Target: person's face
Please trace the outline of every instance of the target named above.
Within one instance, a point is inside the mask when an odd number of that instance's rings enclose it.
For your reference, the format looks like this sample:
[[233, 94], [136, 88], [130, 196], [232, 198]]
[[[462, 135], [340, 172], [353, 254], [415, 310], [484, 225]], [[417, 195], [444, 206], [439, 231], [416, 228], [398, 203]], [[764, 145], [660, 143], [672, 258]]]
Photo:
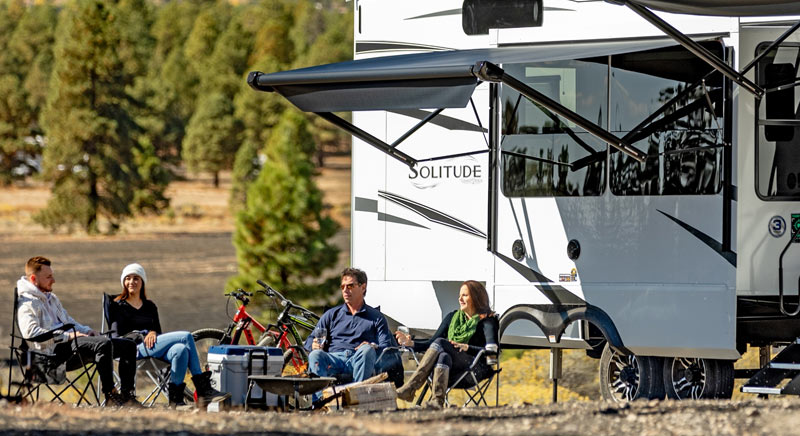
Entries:
[[463, 284], [460, 289], [458, 301], [459, 302], [460, 310], [470, 315], [470, 316], [474, 314], [474, 306], [467, 286]]
[[131, 296], [137, 296], [143, 285], [142, 279], [139, 276], [134, 274], [130, 274], [125, 277], [123, 281], [123, 284], [125, 288]]
[[364, 300], [364, 296], [366, 291], [366, 284], [358, 284], [357, 280], [352, 276], [343, 276], [341, 282], [341, 286], [342, 296], [345, 302], [348, 306], [359, 307], [361, 306]]
[[31, 274], [30, 281], [40, 290], [44, 292], [52, 292], [52, 285], [56, 282], [53, 276], [53, 272], [50, 266], [43, 265], [38, 273]]

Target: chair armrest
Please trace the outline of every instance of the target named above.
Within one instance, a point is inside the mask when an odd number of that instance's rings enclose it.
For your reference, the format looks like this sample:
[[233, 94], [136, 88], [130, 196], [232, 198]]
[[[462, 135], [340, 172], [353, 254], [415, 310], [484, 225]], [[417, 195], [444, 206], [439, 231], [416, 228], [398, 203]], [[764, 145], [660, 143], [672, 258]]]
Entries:
[[38, 335], [31, 338], [22, 338], [29, 342], [40, 343], [54, 338], [55, 332], [59, 331], [74, 330], [74, 324], [66, 324], [50, 330], [44, 333]]

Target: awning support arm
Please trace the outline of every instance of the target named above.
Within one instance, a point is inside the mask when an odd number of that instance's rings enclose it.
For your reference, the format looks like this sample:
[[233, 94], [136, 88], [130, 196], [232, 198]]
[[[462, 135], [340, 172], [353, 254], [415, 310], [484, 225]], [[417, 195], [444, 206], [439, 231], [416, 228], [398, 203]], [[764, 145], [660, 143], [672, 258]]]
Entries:
[[401, 136], [391, 144], [391, 148], [395, 148], [401, 143], [415, 132], [434, 118], [444, 110], [444, 108], [440, 108], [431, 113]]
[[347, 121], [330, 112], [316, 112], [315, 114], [328, 121], [348, 133], [360, 139], [412, 168], [416, 165], [417, 160], [377, 138]]
[[487, 153], [490, 151], [487, 149], [485, 150], [480, 150], [453, 154], [434, 157], [432, 158], [421, 159], [417, 160], [417, 163], [429, 162], [448, 159], [467, 156], [475, 155], [480, 154]]
[[515, 90], [533, 102], [542, 106], [577, 125], [599, 139], [627, 154], [640, 163], [644, 161], [647, 155], [609, 132], [555, 101], [508, 74], [501, 68], [487, 61], [477, 62], [473, 68], [473, 74], [481, 80], [495, 82], [501, 82]]
[[701, 45], [684, 34], [672, 26], [645, 7], [635, 2], [626, 0], [622, 2], [630, 9], [672, 38], [677, 42], [702, 60], [752, 94], [759, 99], [763, 96], [764, 90], [710, 52]]
[[800, 27], [800, 20], [789, 29], [774, 41], [764, 50], [757, 56], [748, 63], [742, 70], [741, 74], [745, 74], [752, 68], [764, 57], [776, 47], [783, 42]]

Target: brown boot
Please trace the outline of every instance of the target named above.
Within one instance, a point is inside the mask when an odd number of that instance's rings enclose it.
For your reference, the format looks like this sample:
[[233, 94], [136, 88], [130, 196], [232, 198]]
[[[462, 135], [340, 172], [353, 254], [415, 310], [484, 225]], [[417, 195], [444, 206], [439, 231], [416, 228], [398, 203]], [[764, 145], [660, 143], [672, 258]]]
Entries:
[[433, 373], [432, 388], [432, 398], [426, 403], [426, 407], [440, 409], [444, 406], [449, 378], [449, 368], [444, 366], [436, 366]]
[[433, 348], [429, 348], [423, 356], [423, 357], [419, 364], [417, 369], [406, 383], [401, 388], [397, 389], [397, 397], [402, 400], [409, 402], [412, 401], [417, 390], [423, 385], [436, 362], [440, 353], [439, 351]]

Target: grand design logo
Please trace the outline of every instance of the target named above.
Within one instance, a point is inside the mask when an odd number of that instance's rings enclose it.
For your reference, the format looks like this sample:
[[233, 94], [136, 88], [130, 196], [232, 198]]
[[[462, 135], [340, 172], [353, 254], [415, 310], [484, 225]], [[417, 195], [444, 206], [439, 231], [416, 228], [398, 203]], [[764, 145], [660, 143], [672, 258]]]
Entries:
[[408, 177], [411, 182], [416, 188], [423, 189], [433, 188], [443, 183], [454, 181], [469, 184], [477, 184], [482, 183], [484, 170], [480, 162], [473, 155], [464, 157], [451, 159], [419, 165], [410, 170]]

